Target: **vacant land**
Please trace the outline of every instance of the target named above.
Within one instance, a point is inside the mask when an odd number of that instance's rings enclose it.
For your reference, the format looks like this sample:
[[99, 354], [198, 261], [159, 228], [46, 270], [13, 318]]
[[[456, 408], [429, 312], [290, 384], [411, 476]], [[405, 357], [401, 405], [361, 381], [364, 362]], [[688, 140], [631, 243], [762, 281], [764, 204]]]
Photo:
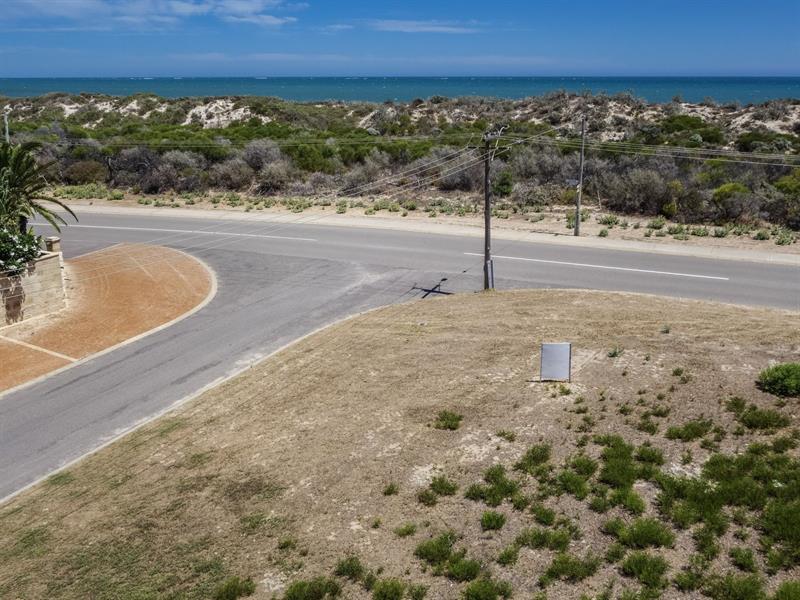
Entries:
[[[283, 597], [410, 598], [571, 598], [586, 597], [665, 598], [763, 599], [783, 585], [781, 599], [796, 598], [800, 567], [796, 398], [783, 400], [759, 390], [753, 381], [768, 363], [796, 360], [800, 348], [800, 319], [796, 314], [632, 295], [562, 291], [539, 291], [464, 295], [386, 308], [338, 325], [306, 339], [15, 499], [0, 510], [0, 596], [14, 598], [190, 598]], [[567, 340], [574, 342], [574, 381], [564, 385], [535, 382], [538, 343]]]

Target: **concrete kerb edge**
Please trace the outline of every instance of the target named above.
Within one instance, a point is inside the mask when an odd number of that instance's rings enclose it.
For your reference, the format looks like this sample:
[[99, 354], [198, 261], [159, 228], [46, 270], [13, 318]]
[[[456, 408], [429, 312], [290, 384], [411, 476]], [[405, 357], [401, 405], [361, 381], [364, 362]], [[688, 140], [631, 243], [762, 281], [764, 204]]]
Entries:
[[215, 272], [207, 263], [181, 250], [169, 248], [190, 258], [198, 263], [208, 272], [211, 282], [211, 288], [205, 298], [196, 306], [172, 320], [105, 349], [90, 355], [14, 387], [0, 393], [0, 401], [9, 395], [45, 380], [50, 377], [54, 376], [95, 359], [133, 343], [167, 328], [195, 314], [204, 308], [216, 297], [218, 290], [218, 280]]
[[[370, 313], [387, 308], [387, 306], [379, 306], [352, 314], [324, 325], [286, 344], [266, 355], [209, 383], [198, 390], [176, 401], [164, 409], [150, 416], [143, 419], [119, 432], [93, 449], [71, 460], [12, 493], [0, 499], [0, 508], [17, 496], [47, 480], [51, 476], [67, 469], [81, 461], [93, 455], [142, 427], [174, 411], [184, 405], [199, 397], [206, 392], [234, 378], [312, 336], [333, 327]], [[119, 345], [81, 360], [88, 360], [109, 352], [116, 348], [136, 341], [132, 339]], [[179, 318], [176, 321], [189, 316], [203, 307], [199, 307]], [[45, 376], [40, 379], [75, 366], [75, 363]], [[12, 390], [0, 394], [0, 401], [4, 395]], [[34, 382], [30, 382], [19, 386], [21, 388]], [[153, 330], [163, 329], [166, 325]], [[150, 331], [140, 337], [149, 335]]]

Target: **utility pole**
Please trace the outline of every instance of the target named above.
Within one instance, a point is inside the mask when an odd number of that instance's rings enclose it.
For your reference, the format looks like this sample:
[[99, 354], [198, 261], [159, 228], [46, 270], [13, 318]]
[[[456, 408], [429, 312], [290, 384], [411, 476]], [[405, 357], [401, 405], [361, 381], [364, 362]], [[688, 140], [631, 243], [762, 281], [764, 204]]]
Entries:
[[490, 176], [491, 162], [493, 155], [491, 148], [491, 143], [499, 138], [500, 132], [491, 133], [487, 132], [483, 137], [484, 145], [484, 211], [485, 233], [484, 256], [484, 290], [494, 289], [494, 281], [493, 264], [491, 256], [491, 227], [492, 205], [492, 194]]
[[576, 201], [575, 228], [574, 233], [575, 237], [580, 235], [581, 212], [582, 192], [583, 188], [584, 170], [585, 146], [585, 133], [586, 119], [585, 115], [582, 115], [581, 120], [581, 145], [579, 175], [579, 180]]

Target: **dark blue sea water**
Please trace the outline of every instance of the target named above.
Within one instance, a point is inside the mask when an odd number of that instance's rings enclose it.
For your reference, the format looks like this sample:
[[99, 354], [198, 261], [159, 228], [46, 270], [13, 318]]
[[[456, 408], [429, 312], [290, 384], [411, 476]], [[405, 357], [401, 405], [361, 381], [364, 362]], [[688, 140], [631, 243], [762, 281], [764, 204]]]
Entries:
[[559, 90], [615, 93], [627, 92], [651, 102], [668, 102], [677, 95], [690, 102], [699, 102], [709, 97], [719, 102], [757, 103], [780, 98], [800, 98], [800, 77], [463, 77], [441, 78], [423, 77], [313, 78], [254, 78], [29, 78], [0, 78], [0, 96], [19, 97], [37, 96], [53, 92], [80, 93], [84, 92], [126, 96], [137, 93], [153, 93], [163, 97], [195, 97], [243, 95], [273, 96], [296, 101], [314, 101], [333, 100], [382, 102], [386, 100], [407, 101], [439, 95], [450, 97], [479, 96], [517, 99]]

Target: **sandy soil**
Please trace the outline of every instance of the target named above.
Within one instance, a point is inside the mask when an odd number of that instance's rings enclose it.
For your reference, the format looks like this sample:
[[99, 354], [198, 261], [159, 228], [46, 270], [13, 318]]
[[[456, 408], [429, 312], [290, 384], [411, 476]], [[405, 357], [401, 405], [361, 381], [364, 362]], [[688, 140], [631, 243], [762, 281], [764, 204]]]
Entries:
[[[0, 391], [6, 390], [61, 367], [115, 345], [171, 321], [195, 307], [206, 298], [212, 288], [212, 279], [206, 267], [193, 257], [168, 248], [140, 245], [119, 245], [65, 262], [65, 278], [68, 302], [67, 308], [53, 315], [1, 329], [0, 358]], [[17, 340], [30, 346], [23, 346], [12, 341]]]
[[[252, 578], [258, 584], [254, 598], [280, 596], [290, 581], [330, 573], [338, 560], [352, 553], [380, 574], [430, 586], [427, 598], [458, 598], [464, 585], [433, 574], [412, 554], [417, 543], [450, 528], [462, 536], [457, 544], [514, 588], [514, 598], [531, 598], [553, 551], [522, 549], [517, 565], [502, 568], [494, 559], [521, 530], [534, 524], [532, 514], [500, 506], [509, 521], [500, 532], [482, 532], [479, 522], [486, 505], [465, 499], [462, 492], [494, 464], [512, 465], [532, 443], [550, 442], [555, 466], [575, 453], [581, 437], [616, 432], [633, 444], [648, 442], [664, 451], [666, 472], [695, 473], [711, 452], [698, 440], [688, 443], [664, 438], [666, 428], [704, 415], [723, 431], [720, 452], [739, 452], [754, 440], [770, 440], [769, 434], [733, 432], [737, 424], [723, 401], [735, 394], [762, 407], [774, 408], [776, 399], [755, 389], [756, 373], [772, 361], [796, 360], [800, 351], [800, 316], [785, 312], [633, 295], [568, 291], [538, 291], [462, 295], [389, 307], [343, 323], [306, 339], [27, 492], [0, 508], [0, 596], [12, 598], [210, 597], [219, 582], [232, 575]], [[610, 516], [625, 516], [617, 507], [604, 515], [588, 511], [587, 504], [567, 495], [547, 498], [546, 504], [577, 525], [582, 536], [569, 546], [574, 555], [603, 554], [613, 541], [599, 529]], [[574, 342], [574, 380], [566, 388], [537, 382], [538, 345], [545, 340]], [[611, 580], [631, 586], [614, 565], [604, 563], [596, 575], [579, 584], [557, 583], [548, 589], [547, 598], [577, 598], [581, 593], [596, 594]], [[426, 508], [415, 497], [436, 474], [444, 474], [460, 486], [458, 492]], [[677, 531], [676, 547], [663, 551], [673, 574], [686, 564], [693, 547], [690, 531]], [[636, 428], [643, 412], [657, 405], [669, 409], [652, 435]], [[440, 431], [431, 425], [442, 408], [465, 415], [458, 431]], [[656, 514], [654, 485], [640, 481], [635, 488], [647, 503], [646, 514]], [[368, 598], [368, 592], [343, 580], [345, 598]], [[798, 568], [768, 578], [771, 592], [782, 579], [800, 577]], [[722, 552], [708, 572], [729, 571], [727, 552]], [[402, 540], [392, 530], [411, 521], [418, 530]], [[795, 428], [799, 424], [796, 399], [783, 409]], [[663, 598], [700, 598], [699, 592], [683, 594], [669, 587]], [[390, 481], [400, 486], [398, 495], [382, 494]], [[525, 493], [535, 493], [538, 483], [523, 479]], [[595, 458], [601, 449], [589, 442], [586, 452]], [[725, 549], [734, 543], [730, 530], [721, 541]], [[501, 429], [514, 434], [513, 442], [496, 435]], [[612, 347], [624, 350], [617, 357], [608, 357]], [[682, 368], [686, 377], [675, 377], [674, 368]]]

